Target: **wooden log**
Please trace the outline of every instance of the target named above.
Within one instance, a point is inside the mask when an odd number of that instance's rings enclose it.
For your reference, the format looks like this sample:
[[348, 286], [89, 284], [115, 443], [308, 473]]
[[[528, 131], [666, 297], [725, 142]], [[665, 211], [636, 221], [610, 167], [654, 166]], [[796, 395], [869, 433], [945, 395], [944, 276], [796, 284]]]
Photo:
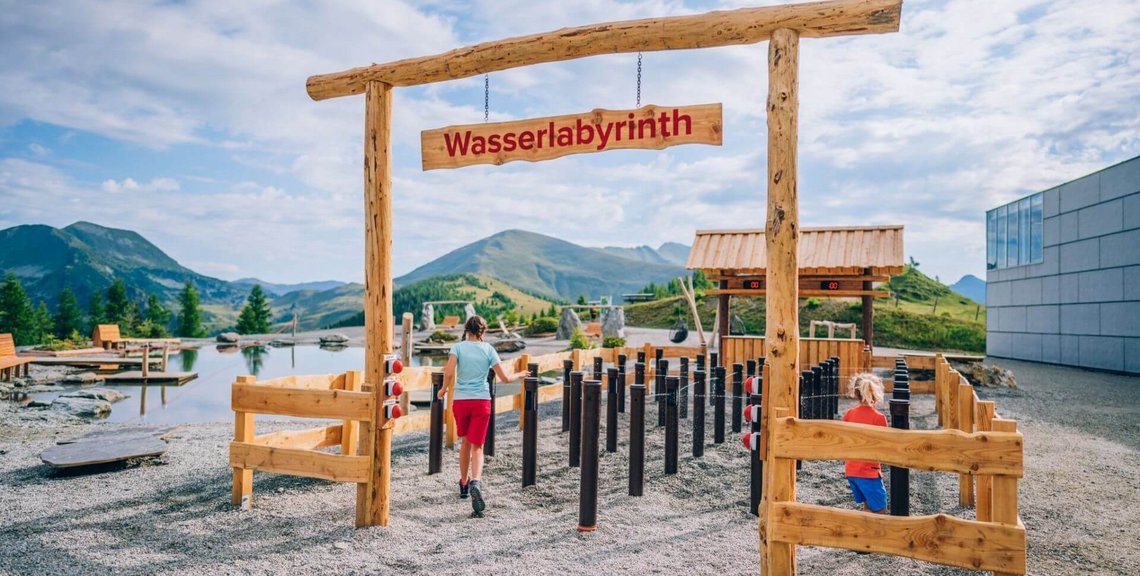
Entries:
[[776, 29], [787, 29], [806, 37], [818, 37], [895, 32], [899, 28], [902, 0], [838, 0], [831, 1], [709, 12], [704, 14], [613, 22], [577, 27], [483, 43], [431, 56], [414, 58], [309, 77], [306, 91], [316, 100], [363, 93], [367, 83], [373, 81], [395, 86], [409, 86], [469, 77], [522, 66], [607, 54], [702, 48], [755, 43], [774, 38]]
[[919, 470], [953, 472], [964, 474], [1001, 474], [1019, 477], [1023, 474], [1022, 450], [1024, 441], [1019, 433], [981, 432], [968, 434], [957, 430], [897, 430], [884, 427], [836, 421], [806, 420], [784, 418], [772, 422], [772, 438], [777, 457], [804, 460], [866, 460]]
[[[1009, 476], [994, 476], [992, 483], [992, 521], [1006, 527], [1022, 529], [1018, 514], [1018, 483], [1017, 478]], [[995, 571], [995, 576], [1004, 576], [1008, 574], [1025, 574], [1026, 553], [1023, 549], [1019, 554], [1018, 563], [1012, 568]], [[1017, 433], [1017, 421], [1002, 419], [994, 419], [991, 424], [996, 432]], [[1024, 542], [1024, 532], [1022, 538]]]
[[361, 482], [367, 479], [369, 472], [368, 456], [347, 456], [316, 451], [287, 448], [279, 448], [239, 442], [233, 442], [230, 446], [230, 466], [253, 469], [265, 472], [285, 474], [342, 482]]
[[[231, 500], [233, 505], [241, 505], [243, 497], [248, 497], [250, 506], [252, 506], [252, 491], [253, 469], [236, 466], [233, 469], [232, 495]], [[254, 438], [254, 413], [235, 411], [235, 427], [234, 442], [252, 442]], [[250, 385], [257, 381], [254, 376], [238, 376], [236, 383], [243, 385]]]
[[[987, 522], [992, 520], [992, 475], [979, 475], [976, 484], [976, 520]], [[976, 411], [976, 427], [979, 432], [989, 432], [993, 430], [992, 424], [994, 417], [995, 409], [994, 402], [990, 401], [977, 402]]]
[[234, 411], [302, 417], [340, 419], [366, 421], [372, 418], [373, 397], [371, 393], [334, 390], [312, 390], [265, 388], [255, 385], [234, 384], [232, 388], [231, 405]]
[[[971, 385], [967, 384], [963, 378], [959, 388], [959, 429], [968, 434], [974, 431], [974, 417], [976, 396]], [[967, 474], [960, 474], [959, 479], [959, 495], [960, 505], [964, 507], [970, 507], [975, 504], [974, 487], [974, 480], [972, 476]]]
[[301, 450], [313, 450], [342, 443], [342, 424], [323, 427], [303, 430], [287, 430], [255, 436], [251, 443], [256, 445], [274, 448], [289, 448]]
[[[345, 419], [342, 423], [342, 431], [340, 443], [341, 447], [340, 453], [343, 455], [357, 455], [357, 451], [359, 439], [359, 422], [351, 419]], [[361, 372], [357, 371], [350, 371], [342, 375], [343, 387], [346, 391], [353, 392], [359, 392], [363, 384], [363, 376]]]
[[[257, 381], [257, 386], [263, 388], [279, 388], [313, 390], [343, 389], [343, 375], [324, 374], [326, 375], [293, 375], [272, 379]], [[337, 384], [338, 378], [342, 380]]]
[[803, 503], [773, 502], [771, 539], [793, 545], [821, 546], [887, 554], [977, 570], [990, 570], [1021, 573], [1025, 572], [1025, 530], [1015, 525], [1003, 525], [966, 520], [944, 515], [900, 517], [866, 513]]
[[[515, 407], [518, 413], [518, 425], [520, 430], [523, 430], [525, 422], [525, 400], [522, 388], [523, 382], [520, 382], [520, 393], [514, 395], [515, 403]], [[516, 371], [527, 370], [529, 364], [532, 362], [530, 354], [525, 353], [516, 358]], [[532, 374], [533, 377], [538, 377], [538, 374]]]
[[385, 376], [384, 357], [392, 351], [393, 337], [391, 260], [392, 256], [391, 130], [392, 87], [388, 84], [372, 81], [365, 84], [364, 196], [365, 212], [365, 380], [372, 388], [372, 410], [367, 455], [369, 470], [363, 489], [358, 485], [358, 502], [365, 501], [363, 518], [358, 511], [357, 526], [388, 525], [389, 517], [391, 428], [387, 427], [383, 404], [386, 399], [384, 381]]

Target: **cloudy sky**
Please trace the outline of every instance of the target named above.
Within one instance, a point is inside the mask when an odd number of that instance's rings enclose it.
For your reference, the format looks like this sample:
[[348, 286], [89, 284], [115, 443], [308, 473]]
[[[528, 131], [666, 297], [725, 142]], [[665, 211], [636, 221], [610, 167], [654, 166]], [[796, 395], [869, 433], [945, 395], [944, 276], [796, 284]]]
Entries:
[[[444, 51], [467, 44], [589, 23], [777, 3], [763, 0], [534, 2], [529, 0], [299, 2], [218, 0], [89, 2], [0, 0], [0, 228], [36, 222], [61, 227], [79, 219], [138, 231], [190, 268], [228, 280], [251, 275], [275, 282], [363, 279], [362, 96], [312, 102], [304, 90], [309, 75]], [[945, 281], [984, 272], [984, 210], [1140, 154], [1140, 3], [1135, 0], [906, 0], [900, 34], [802, 41], [801, 47], [800, 202], [803, 226], [905, 223], [907, 253]], [[483, 120], [482, 77], [396, 90], [394, 105], [395, 273], [403, 273], [466, 243], [504, 229], [521, 227], [590, 246], [689, 243], [696, 228], [762, 227], [764, 216], [766, 49], [765, 44], [644, 55], [642, 102], [664, 105], [724, 102], [725, 144], [572, 156], [553, 161], [420, 172], [420, 130]], [[490, 77], [490, 119], [503, 120], [635, 106], [636, 55], [615, 55], [493, 73]]]

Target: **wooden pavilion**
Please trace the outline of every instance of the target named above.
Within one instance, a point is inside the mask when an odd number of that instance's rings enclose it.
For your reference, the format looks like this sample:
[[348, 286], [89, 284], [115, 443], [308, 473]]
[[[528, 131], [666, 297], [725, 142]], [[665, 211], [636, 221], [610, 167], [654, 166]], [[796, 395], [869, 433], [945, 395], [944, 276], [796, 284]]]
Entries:
[[[862, 339], [829, 339], [800, 338], [801, 365], [809, 366], [830, 356], [839, 356], [844, 370], [863, 368], [863, 348], [873, 343], [873, 298], [890, 296], [888, 292], [875, 289], [874, 283], [887, 281], [904, 271], [903, 225], [883, 226], [806, 228], [798, 230], [798, 297], [861, 298], [863, 304]], [[689, 270], [702, 270], [711, 280], [719, 283], [719, 288], [705, 292], [718, 297], [719, 346], [725, 366], [764, 355], [762, 337], [737, 337], [729, 334], [730, 296], [766, 296], [767, 249], [764, 229], [740, 229], [736, 230], [698, 230], [686, 265]]]

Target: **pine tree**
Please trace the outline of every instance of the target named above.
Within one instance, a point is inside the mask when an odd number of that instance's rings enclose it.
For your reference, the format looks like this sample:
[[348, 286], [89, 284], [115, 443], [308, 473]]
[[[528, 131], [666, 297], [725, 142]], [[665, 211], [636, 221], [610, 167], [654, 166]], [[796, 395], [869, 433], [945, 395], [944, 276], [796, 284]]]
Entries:
[[180, 308], [176, 333], [179, 337], [198, 338], [205, 336], [205, 330], [202, 324], [201, 314], [199, 308], [199, 297], [196, 290], [188, 280], [178, 297]]
[[577, 300], [577, 304], [580, 305], [586, 305], [587, 303], [586, 297], [584, 294], [580, 294]]
[[16, 345], [35, 344], [39, 341], [36, 337], [35, 312], [30, 301], [19, 280], [14, 273], [9, 272], [0, 286], [0, 333], [11, 333]]
[[270, 324], [271, 312], [267, 297], [260, 285], [254, 285], [247, 300], [247, 304], [239, 314], [236, 330], [242, 334], [264, 334], [270, 332]]
[[73, 291], [69, 287], [65, 287], [59, 295], [57, 312], [53, 320], [54, 334], [61, 339], [65, 339], [70, 337], [72, 333], [81, 330], [82, 314]]
[[101, 292], [96, 291], [91, 294], [89, 302], [87, 315], [89, 328], [87, 332], [92, 335], [96, 326], [100, 324], [106, 323], [106, 308], [104, 302], [103, 297]]
[[155, 338], [163, 338], [168, 336], [167, 328], [170, 322], [171, 314], [163, 305], [156, 294], [150, 293], [148, 297], [145, 315], [146, 321], [149, 326], [148, 337]]
[[106, 320], [110, 323], [118, 324], [122, 332], [128, 332], [132, 327], [130, 322], [131, 310], [131, 303], [127, 294], [126, 286], [120, 278], [116, 278], [107, 291]]
[[41, 344], [48, 335], [52, 334], [53, 328], [53, 318], [45, 302], [41, 301], [39, 305], [35, 310], [33, 316], [31, 344]]

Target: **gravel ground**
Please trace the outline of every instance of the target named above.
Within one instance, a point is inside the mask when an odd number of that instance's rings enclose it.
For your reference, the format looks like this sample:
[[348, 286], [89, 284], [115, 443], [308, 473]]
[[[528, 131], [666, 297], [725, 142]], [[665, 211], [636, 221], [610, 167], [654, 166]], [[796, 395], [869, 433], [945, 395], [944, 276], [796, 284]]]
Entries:
[[[15, 407], [0, 407], [0, 574], [232, 574], [495, 573], [499, 574], [672, 573], [755, 574], [758, 566], [756, 520], [747, 510], [747, 459], [734, 434], [699, 460], [689, 457], [689, 421], [682, 421], [680, 472], [669, 478], [662, 474], [663, 437], [649, 408], [645, 497], [626, 496], [628, 418], [622, 415], [619, 452], [602, 455], [598, 532], [577, 533], [579, 470], [566, 468], [565, 435], [560, 433], [560, 405], [556, 402], [541, 407], [538, 486], [521, 489], [521, 438], [514, 415], [500, 415], [496, 457], [489, 459], [485, 479], [489, 508], [484, 519], [471, 519], [469, 504], [456, 497], [455, 452], [445, 453], [445, 474], [426, 476], [427, 440], [423, 433], [395, 439], [391, 526], [386, 529], [353, 530], [354, 486], [293, 477], [255, 474], [254, 510], [242, 512], [229, 505], [230, 470], [225, 467], [232, 423], [185, 426], [170, 439], [171, 451], [161, 459], [80, 475], [57, 474], [39, 461], [38, 454], [55, 440], [102, 426], [20, 418]], [[1140, 430], [1137, 409], [1140, 379], [1024, 363], [1002, 362], [1017, 374], [1021, 390], [982, 392], [997, 401], [1000, 413], [1018, 419], [1026, 436], [1027, 477], [1021, 486], [1022, 516], [1029, 532], [1029, 567], [1032, 574], [1139, 574]], [[898, 558], [802, 547], [796, 555], [802, 574], [965, 574], [969, 572]], [[797, 494], [799, 501], [852, 507], [840, 463], [808, 462], [798, 476]], [[971, 519], [974, 512], [957, 507], [957, 480], [953, 475], [912, 472], [912, 513], [943, 512]], [[930, 397], [917, 397], [912, 413], [914, 427], [932, 427]], [[259, 433], [290, 425], [259, 421]]]

